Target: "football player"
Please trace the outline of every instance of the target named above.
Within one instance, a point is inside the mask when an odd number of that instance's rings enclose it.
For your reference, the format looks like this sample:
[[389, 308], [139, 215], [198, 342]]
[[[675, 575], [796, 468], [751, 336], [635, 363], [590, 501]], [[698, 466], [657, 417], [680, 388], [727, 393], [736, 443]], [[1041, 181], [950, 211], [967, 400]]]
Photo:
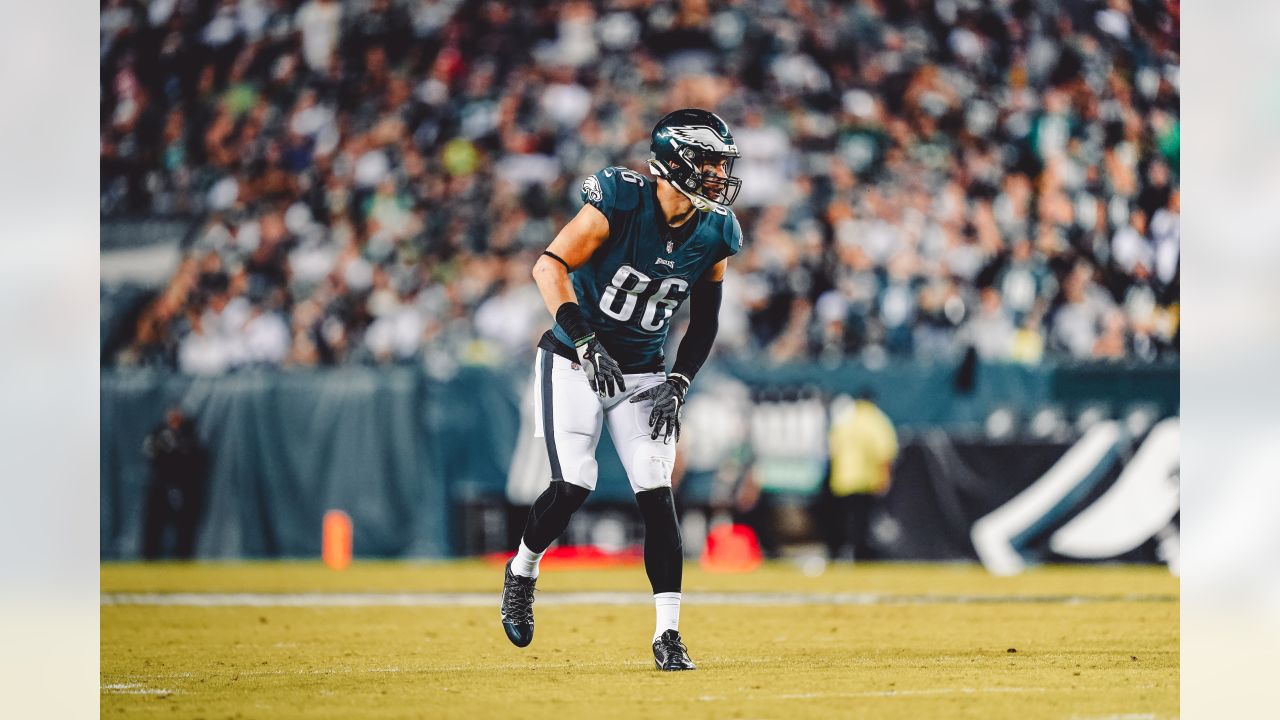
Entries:
[[[714, 343], [727, 259], [740, 249], [741, 228], [730, 208], [742, 184], [731, 172], [738, 150], [727, 124], [713, 112], [684, 108], [662, 118], [652, 131], [649, 167], [656, 180], [622, 167], [608, 167], [586, 178], [580, 187], [584, 205], [536, 262], [532, 274], [555, 324], [541, 339], [535, 363], [535, 435], [545, 438], [552, 480], [531, 509], [516, 556], [506, 565], [501, 610], [502, 624], [511, 643], [523, 648], [533, 640], [533, 596], [541, 557], [597, 484], [595, 450], [606, 423], [639, 506], [645, 527], [644, 562], [655, 600], [657, 618], [652, 645], [656, 666], [662, 670], [695, 670], [678, 630], [683, 558], [682, 541], [671, 490], [671, 475], [684, 397]], [[671, 317], [687, 298], [690, 302], [690, 322], [669, 374], [662, 353]]]

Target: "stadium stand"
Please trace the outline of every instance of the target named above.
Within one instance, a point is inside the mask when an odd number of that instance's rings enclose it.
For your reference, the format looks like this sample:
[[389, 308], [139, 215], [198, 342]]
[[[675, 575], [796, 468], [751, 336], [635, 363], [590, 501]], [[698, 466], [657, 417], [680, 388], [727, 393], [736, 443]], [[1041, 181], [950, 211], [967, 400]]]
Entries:
[[670, 108], [693, 105], [715, 108], [737, 132], [743, 190], [736, 206], [747, 240], [727, 283], [718, 354], [784, 360], [858, 357], [871, 364], [897, 358], [960, 358], [969, 347], [983, 358], [1035, 364], [1046, 358], [1152, 360], [1177, 354], [1179, 287], [1179, 44], [1176, 2], [1160, 0], [871, 0], [855, 4], [804, 1], [542, 2], [263, 0], [107, 0], [101, 12], [101, 216], [107, 224], [161, 218], [189, 224], [175, 268], [151, 291], [103, 286], [104, 304], [123, 313], [102, 327], [128, 326], [104, 346], [104, 365], [163, 365], [194, 374], [218, 374], [253, 365], [305, 366], [397, 362], [525, 363], [548, 320], [528, 274], [534, 258], [577, 207], [580, 178], [610, 163], [644, 168], [650, 125]]

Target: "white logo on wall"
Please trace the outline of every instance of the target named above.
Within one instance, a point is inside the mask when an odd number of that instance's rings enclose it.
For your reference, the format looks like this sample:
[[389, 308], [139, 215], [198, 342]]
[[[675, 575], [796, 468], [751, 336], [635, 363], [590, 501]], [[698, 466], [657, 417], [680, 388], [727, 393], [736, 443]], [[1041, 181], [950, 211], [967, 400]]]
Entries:
[[1012, 575], [1023, 571], [1028, 564], [1022, 552], [1027, 541], [1067, 516], [1071, 518], [1049, 537], [1049, 548], [1058, 555], [1085, 560], [1101, 560], [1117, 557], [1135, 549], [1151, 538], [1159, 540], [1158, 553], [1175, 575], [1180, 573], [1177, 521], [1181, 501], [1178, 484], [1180, 435], [1178, 417], [1162, 420], [1148, 434], [1113, 484], [1096, 500], [1089, 501], [1090, 494], [1120, 458], [1120, 449], [1126, 438], [1118, 422], [1108, 421], [1096, 424], [1038, 480], [1003, 505], [975, 522], [971, 529], [971, 539], [983, 565], [995, 575]]
[[587, 177], [582, 184], [582, 190], [592, 202], [600, 202], [602, 199], [602, 189], [597, 177], [593, 175]]

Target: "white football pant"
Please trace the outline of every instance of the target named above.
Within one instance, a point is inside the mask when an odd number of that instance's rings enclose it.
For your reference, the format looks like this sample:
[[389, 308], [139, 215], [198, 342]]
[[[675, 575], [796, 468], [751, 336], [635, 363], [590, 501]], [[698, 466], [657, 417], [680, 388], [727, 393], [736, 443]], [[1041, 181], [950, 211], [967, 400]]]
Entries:
[[603, 423], [607, 421], [610, 434], [634, 493], [670, 486], [676, 447], [674, 436], [665, 444], [662, 436], [653, 440], [648, 420], [653, 407], [652, 400], [630, 403], [631, 396], [665, 381], [666, 377], [663, 372], [624, 374], [626, 389], [609, 398], [601, 398], [591, 388], [586, 375], [576, 363], [539, 347], [535, 361], [534, 402], [535, 436], [545, 438], [549, 457], [552, 479], [561, 479], [592, 491], [597, 485], [597, 463], [595, 455]]

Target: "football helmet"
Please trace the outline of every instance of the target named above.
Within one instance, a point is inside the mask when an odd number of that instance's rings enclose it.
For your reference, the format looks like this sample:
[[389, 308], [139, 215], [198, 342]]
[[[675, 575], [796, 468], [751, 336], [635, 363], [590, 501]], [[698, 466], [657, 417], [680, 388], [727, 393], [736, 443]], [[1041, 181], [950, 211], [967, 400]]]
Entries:
[[733, 175], [733, 163], [740, 155], [728, 126], [720, 117], [706, 110], [688, 108], [675, 111], [662, 118], [652, 130], [650, 167], [654, 174], [668, 181], [701, 211], [717, 210], [721, 212], [735, 201], [741, 186], [741, 180]]

